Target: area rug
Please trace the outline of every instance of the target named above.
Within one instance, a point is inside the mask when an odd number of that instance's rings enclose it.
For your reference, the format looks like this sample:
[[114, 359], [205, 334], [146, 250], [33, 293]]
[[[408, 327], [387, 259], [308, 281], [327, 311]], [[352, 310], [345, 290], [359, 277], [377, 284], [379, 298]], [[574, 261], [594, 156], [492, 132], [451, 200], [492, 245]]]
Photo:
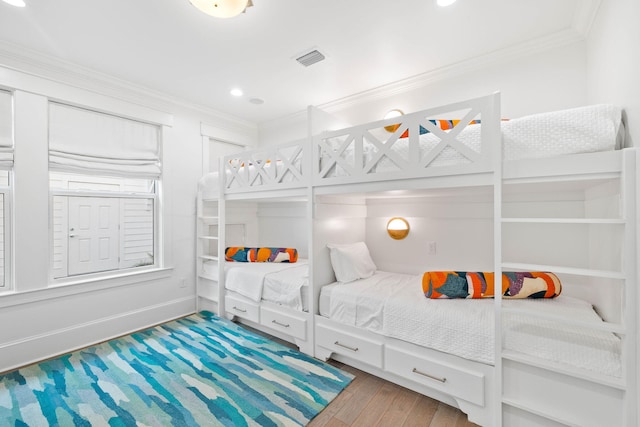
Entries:
[[0, 376], [0, 420], [11, 426], [244, 426], [290, 426], [305, 425], [348, 385], [353, 378], [350, 374], [265, 338], [206, 311], [44, 362], [26, 367]]

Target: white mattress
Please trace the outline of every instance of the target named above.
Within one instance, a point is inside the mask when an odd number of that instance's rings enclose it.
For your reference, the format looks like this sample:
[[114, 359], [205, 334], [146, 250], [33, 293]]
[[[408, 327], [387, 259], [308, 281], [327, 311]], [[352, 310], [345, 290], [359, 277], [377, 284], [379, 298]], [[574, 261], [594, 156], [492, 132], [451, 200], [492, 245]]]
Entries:
[[[232, 291], [254, 302], [268, 301], [294, 309], [308, 311], [308, 259], [298, 259], [297, 263], [243, 263], [229, 262], [225, 263], [225, 289]], [[203, 267], [204, 272], [215, 277], [218, 273], [218, 262], [206, 262]]]
[[[322, 288], [319, 302], [320, 314], [338, 322], [367, 329], [374, 332], [479, 362], [492, 365], [494, 361], [494, 301], [490, 299], [483, 300], [447, 299], [430, 300], [424, 297], [421, 286], [421, 276], [417, 276], [383, 272], [377, 272], [373, 277], [346, 284], [332, 284]], [[621, 342], [615, 335], [541, 320], [532, 321], [524, 316], [505, 314], [503, 319], [504, 331], [503, 348], [559, 363], [616, 377], [621, 376]], [[588, 303], [578, 299], [562, 296], [555, 299], [503, 300], [504, 307], [541, 311], [567, 318], [599, 321], [599, 317]]]

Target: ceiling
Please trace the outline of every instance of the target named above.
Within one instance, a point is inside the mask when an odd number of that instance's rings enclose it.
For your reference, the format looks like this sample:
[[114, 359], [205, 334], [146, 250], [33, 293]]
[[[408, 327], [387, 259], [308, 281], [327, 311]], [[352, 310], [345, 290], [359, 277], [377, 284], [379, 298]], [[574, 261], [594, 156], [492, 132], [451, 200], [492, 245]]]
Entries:
[[[72, 66], [94, 79], [116, 78], [175, 100], [204, 107], [256, 123], [260, 123], [303, 110], [309, 105], [319, 105], [497, 51], [567, 31], [580, 32], [589, 10], [597, 0], [461, 0], [447, 8], [437, 7], [434, 0], [253, 0], [254, 6], [235, 18], [219, 19], [201, 13], [186, 0], [26, 0], [27, 7], [18, 9], [0, 1], [0, 52], [10, 50], [14, 57], [22, 55], [31, 59], [43, 56], [49, 62]], [[325, 60], [307, 68], [296, 62], [295, 58], [315, 47], [326, 56]], [[229, 92], [236, 86], [244, 91], [243, 97], [232, 97]], [[261, 98], [265, 104], [257, 105], [249, 102], [249, 98]]]

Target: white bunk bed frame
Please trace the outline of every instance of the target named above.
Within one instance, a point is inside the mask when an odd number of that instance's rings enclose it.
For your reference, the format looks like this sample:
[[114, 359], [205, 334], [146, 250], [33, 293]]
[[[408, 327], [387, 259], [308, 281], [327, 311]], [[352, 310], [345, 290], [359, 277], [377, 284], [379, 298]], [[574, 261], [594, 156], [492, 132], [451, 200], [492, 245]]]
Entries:
[[[637, 425], [637, 269], [636, 164], [640, 161], [637, 149], [630, 149], [547, 158], [542, 161], [502, 161], [499, 93], [403, 116], [401, 126], [385, 140], [375, 136], [371, 130], [395, 124], [399, 119], [384, 120], [335, 131], [316, 133], [311, 130], [308, 140], [226, 156], [220, 163], [221, 176], [217, 195], [199, 195], [198, 214], [203, 219], [202, 203], [213, 201], [218, 212], [216, 221], [225, 224], [225, 201], [230, 200], [252, 200], [276, 197], [304, 197], [307, 202], [307, 217], [313, 225], [315, 196], [401, 189], [444, 188], [481, 185], [493, 187], [494, 224], [494, 270], [498, 278], [503, 270], [550, 271], [583, 277], [609, 278], [620, 281], [625, 286], [621, 322], [590, 323], [575, 321], [576, 325], [617, 334], [623, 339], [621, 379], [593, 374], [504, 351], [502, 341], [502, 296], [495, 297], [495, 366], [471, 361], [339, 323], [318, 315], [319, 288], [333, 280], [329, 259], [313, 257], [320, 246], [316, 245], [313, 227], [309, 230], [311, 297], [309, 313], [294, 312], [263, 303], [251, 308], [257, 314], [248, 319], [250, 324], [298, 344], [303, 351], [321, 359], [334, 358], [459, 408], [467, 414], [470, 420], [484, 426], [587, 426], [616, 425], [630, 427]], [[501, 246], [503, 225], [511, 223], [614, 224], [624, 229], [621, 269], [613, 271], [506, 262]], [[617, 179], [620, 184], [621, 203], [620, 218], [611, 219], [569, 218], [505, 218], [502, 213], [503, 189], [510, 185], [527, 183], [584, 182], [599, 179]], [[233, 313], [229, 306], [237, 301], [225, 299], [221, 265], [216, 297], [200, 298], [200, 308], [243, 317], [243, 313]], [[480, 152], [470, 150], [455, 139], [466, 122], [482, 118]], [[449, 132], [439, 131], [427, 118], [458, 111], [466, 111], [459, 126]], [[418, 146], [420, 125], [442, 138], [433, 152], [421, 157]], [[468, 160], [463, 164], [430, 167], [429, 163], [444, 149], [455, 149]], [[408, 130], [408, 155], [405, 159], [391, 151], [391, 146]], [[395, 170], [375, 171], [376, 162], [385, 157], [395, 165]], [[218, 253], [224, 253], [224, 226], [218, 237]], [[364, 141], [374, 147], [373, 156], [365, 156]], [[278, 324], [291, 325], [295, 323], [296, 334]], [[544, 314], [528, 313], [533, 319], [546, 318]], [[340, 143], [331, 145], [328, 141], [337, 137]], [[419, 366], [429, 366], [428, 372], [420, 370]]]

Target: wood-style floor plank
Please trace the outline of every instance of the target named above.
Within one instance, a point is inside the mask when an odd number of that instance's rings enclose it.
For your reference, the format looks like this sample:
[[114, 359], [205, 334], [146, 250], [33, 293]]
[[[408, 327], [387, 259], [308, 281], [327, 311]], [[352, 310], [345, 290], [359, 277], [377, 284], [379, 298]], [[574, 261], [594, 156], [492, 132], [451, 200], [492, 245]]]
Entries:
[[380, 427], [389, 426], [402, 426], [405, 422], [411, 410], [419, 399], [419, 394], [405, 388], [398, 386], [398, 393], [387, 409], [387, 410], [375, 425]]
[[376, 425], [379, 419], [383, 417], [391, 403], [398, 394], [399, 388], [393, 384], [389, 383], [383, 383], [374, 396], [352, 424], [353, 427], [370, 427]]
[[468, 421], [466, 415], [457, 409], [432, 399], [339, 362], [330, 361], [334, 365], [356, 376], [351, 384], [319, 414], [307, 426], [312, 427], [463, 427], [479, 427]]
[[438, 408], [439, 404], [436, 400], [420, 395], [407, 415], [406, 419], [402, 425], [402, 427], [424, 427], [429, 426]]

